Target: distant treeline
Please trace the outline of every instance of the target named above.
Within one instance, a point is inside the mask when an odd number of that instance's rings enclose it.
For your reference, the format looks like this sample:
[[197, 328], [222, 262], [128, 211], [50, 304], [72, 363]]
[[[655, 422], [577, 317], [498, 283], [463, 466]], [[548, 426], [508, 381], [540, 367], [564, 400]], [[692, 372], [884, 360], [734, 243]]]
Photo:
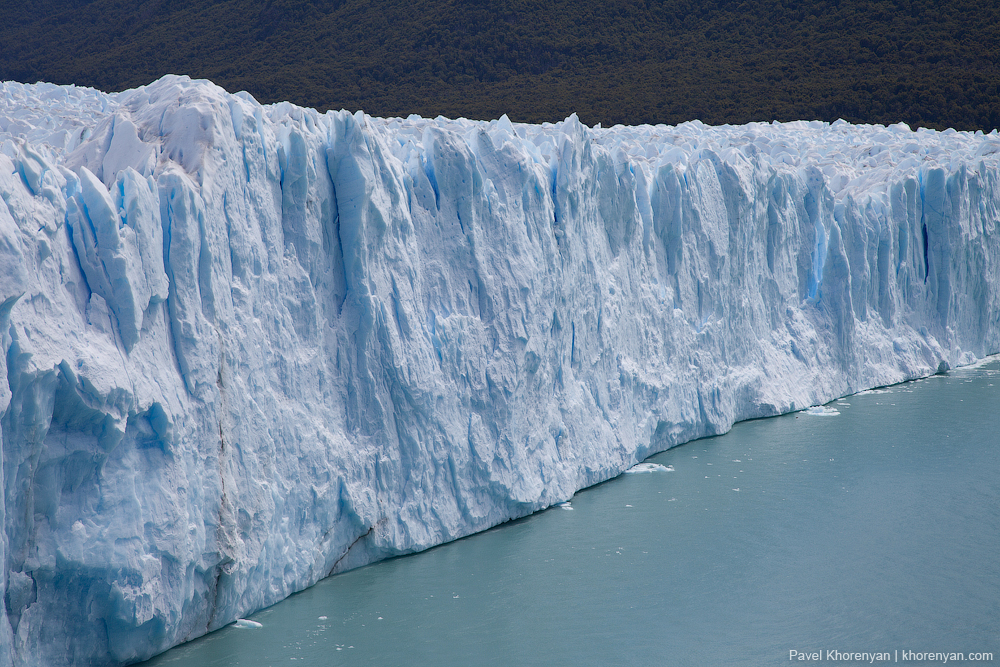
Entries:
[[490, 119], [505, 113], [514, 121], [558, 121], [575, 111], [586, 124], [676, 123], [697, 118], [712, 124], [801, 119], [834, 120], [989, 131], [1000, 126], [1000, 3], [992, 0], [655, 0], [115, 0], [0, 0], [0, 78], [29, 82], [41, 80], [119, 90], [145, 84], [169, 72], [210, 79], [232, 91], [247, 90], [262, 102], [290, 101], [323, 110], [345, 108], [382, 116], [419, 115]]

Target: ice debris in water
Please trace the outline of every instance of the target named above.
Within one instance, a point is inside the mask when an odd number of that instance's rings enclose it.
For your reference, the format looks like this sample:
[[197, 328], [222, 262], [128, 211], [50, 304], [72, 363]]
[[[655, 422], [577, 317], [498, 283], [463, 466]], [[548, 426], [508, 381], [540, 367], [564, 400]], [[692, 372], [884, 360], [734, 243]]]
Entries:
[[835, 408], [827, 406], [813, 406], [803, 411], [806, 414], [812, 416], [835, 416], [841, 413]]
[[624, 472], [628, 474], [662, 472], [669, 472], [674, 471], [674, 467], [671, 464], [666, 466], [654, 463], [643, 462], [635, 465]]
[[558, 503], [556, 506], [564, 510], [574, 510], [574, 509], [569, 501], [565, 501], [567, 502]]
[[255, 629], [263, 627], [261, 623], [252, 620], [246, 619], [241, 618], [236, 620], [233, 624], [234, 627], [241, 628], [246, 628]]

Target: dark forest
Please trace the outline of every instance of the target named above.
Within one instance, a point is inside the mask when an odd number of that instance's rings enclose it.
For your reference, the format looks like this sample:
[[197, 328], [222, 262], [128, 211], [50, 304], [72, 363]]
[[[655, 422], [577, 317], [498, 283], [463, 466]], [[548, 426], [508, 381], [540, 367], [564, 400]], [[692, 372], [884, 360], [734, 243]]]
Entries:
[[721, 0], [474, 0], [130, 0], [4, 0], [0, 33], [0, 76], [6, 81], [72, 83], [113, 91], [140, 86], [170, 72], [210, 79], [231, 91], [246, 90], [263, 103], [285, 100], [322, 110], [346, 108], [381, 116], [423, 115], [491, 119], [506, 112], [513, 121], [558, 121], [575, 111], [586, 124], [678, 123], [696, 118], [711, 124], [804, 119], [832, 120], [988, 131], [1000, 125], [1000, 3], [971, 0], [823, 0], [744, 2]]

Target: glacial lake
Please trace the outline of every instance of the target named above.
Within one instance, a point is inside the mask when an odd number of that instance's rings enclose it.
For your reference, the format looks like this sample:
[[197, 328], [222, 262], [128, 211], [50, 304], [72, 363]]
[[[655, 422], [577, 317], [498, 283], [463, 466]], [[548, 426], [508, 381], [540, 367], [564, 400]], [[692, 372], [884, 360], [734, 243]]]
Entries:
[[249, 618], [263, 625], [253, 629], [228, 627], [155, 657], [144, 665], [183, 667], [294, 665], [450, 666], [789, 665], [789, 651], [894, 652], [901, 663], [905, 651], [992, 652], [1000, 663], [1000, 360], [854, 396], [829, 404], [823, 417], [799, 413], [737, 424], [727, 435], [691, 442], [648, 459], [673, 470], [624, 475], [575, 495], [569, 509], [556, 507], [440, 547], [337, 575]]

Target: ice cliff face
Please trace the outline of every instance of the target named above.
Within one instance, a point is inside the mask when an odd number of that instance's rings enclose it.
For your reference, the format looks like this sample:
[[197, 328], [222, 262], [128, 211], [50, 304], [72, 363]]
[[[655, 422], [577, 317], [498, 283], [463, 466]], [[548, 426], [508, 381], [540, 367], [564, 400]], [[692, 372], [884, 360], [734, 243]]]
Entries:
[[1000, 350], [1000, 168], [1000, 137], [814, 122], [715, 128], [701, 126], [589, 129], [575, 120], [540, 126], [319, 113], [285, 104], [267, 107], [204, 82], [172, 77], [114, 96], [68, 86], [4, 84], [0, 91], [0, 383], [4, 608], [0, 612], [0, 665], [112, 664], [142, 659], [276, 601], [333, 572], [440, 543], [549, 506], [671, 445], [727, 430], [736, 421], [805, 407], [859, 390], [928, 374]]

